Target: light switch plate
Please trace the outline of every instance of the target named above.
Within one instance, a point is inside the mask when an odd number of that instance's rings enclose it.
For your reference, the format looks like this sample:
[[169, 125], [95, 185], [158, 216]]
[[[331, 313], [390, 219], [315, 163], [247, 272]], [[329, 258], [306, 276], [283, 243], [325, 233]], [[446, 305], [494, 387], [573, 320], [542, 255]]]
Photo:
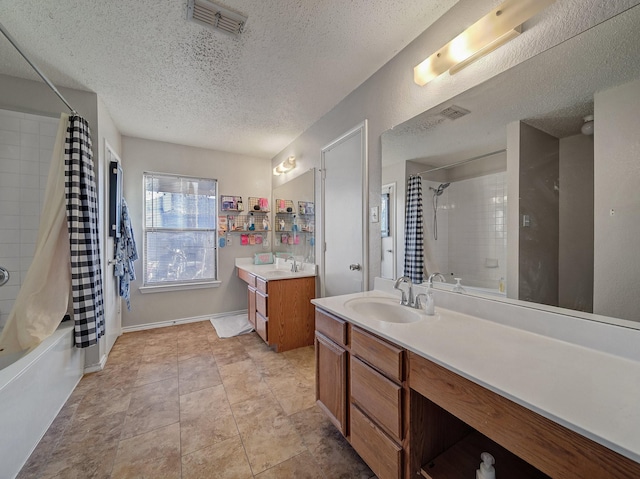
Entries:
[[370, 219], [371, 223], [375, 223], [379, 222], [379, 208], [378, 206], [374, 206], [370, 208]]

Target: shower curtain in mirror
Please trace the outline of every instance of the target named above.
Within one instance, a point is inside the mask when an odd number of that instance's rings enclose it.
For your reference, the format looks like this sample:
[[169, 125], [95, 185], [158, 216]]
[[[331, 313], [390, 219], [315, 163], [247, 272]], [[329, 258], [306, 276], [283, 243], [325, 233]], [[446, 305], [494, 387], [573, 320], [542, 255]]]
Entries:
[[77, 347], [87, 347], [97, 343], [98, 339], [104, 334], [104, 311], [98, 229], [98, 208], [95, 177], [93, 168], [90, 131], [88, 123], [85, 119], [77, 115], [72, 115], [69, 120], [65, 149], [65, 189], [67, 220], [70, 244], [72, 285], [73, 314], [75, 325], [75, 342]]
[[413, 283], [422, 283], [424, 274], [424, 243], [423, 220], [422, 197], [422, 182], [421, 177], [416, 175], [409, 178], [407, 188], [406, 214], [405, 217], [405, 249], [404, 274], [410, 278]]

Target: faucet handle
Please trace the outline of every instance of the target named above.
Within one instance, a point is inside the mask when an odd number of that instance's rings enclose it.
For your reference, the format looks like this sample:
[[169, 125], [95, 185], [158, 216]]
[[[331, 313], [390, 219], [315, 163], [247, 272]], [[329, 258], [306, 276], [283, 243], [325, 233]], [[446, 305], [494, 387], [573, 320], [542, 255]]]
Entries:
[[422, 297], [427, 298], [427, 294], [425, 293], [421, 293], [416, 296], [415, 301], [414, 308], [417, 309], [423, 309], [423, 306], [421, 300]]

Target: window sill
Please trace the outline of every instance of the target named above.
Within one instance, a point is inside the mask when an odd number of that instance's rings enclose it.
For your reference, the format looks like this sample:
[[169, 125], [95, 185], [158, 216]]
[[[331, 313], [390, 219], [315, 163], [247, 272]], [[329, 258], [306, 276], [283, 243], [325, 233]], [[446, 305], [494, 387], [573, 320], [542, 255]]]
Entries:
[[209, 281], [207, 282], [201, 282], [177, 284], [158, 285], [148, 286], [143, 286], [139, 287], [140, 293], [144, 294], [165, 292], [176, 291], [200, 289], [209, 288], [215, 288], [219, 287], [223, 283], [220, 281]]

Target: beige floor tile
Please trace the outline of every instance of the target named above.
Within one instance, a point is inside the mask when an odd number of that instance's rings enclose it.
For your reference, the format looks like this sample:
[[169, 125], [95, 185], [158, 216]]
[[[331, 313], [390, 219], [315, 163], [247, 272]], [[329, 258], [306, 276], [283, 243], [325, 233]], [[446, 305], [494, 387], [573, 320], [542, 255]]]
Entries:
[[131, 402], [129, 403], [135, 405], [141, 402], [145, 402], [149, 404], [166, 401], [178, 397], [178, 377], [173, 377], [168, 379], [163, 380], [135, 387], [131, 389]]
[[115, 479], [181, 479], [181, 458], [179, 454], [173, 454], [168, 456], [149, 458], [142, 458], [133, 462], [121, 462], [114, 465], [110, 478]]
[[200, 390], [180, 397], [181, 455], [187, 454], [238, 435], [239, 433], [227, 399], [224, 387], [220, 386]]
[[235, 404], [251, 400], [259, 399], [265, 396], [271, 396], [271, 391], [266, 382], [258, 375], [254, 377], [240, 377], [233, 379], [226, 380], [224, 384], [227, 394], [228, 399], [230, 404]]
[[55, 476], [64, 477], [101, 477], [106, 473], [110, 472], [116, 452], [124, 418], [124, 412], [109, 416], [92, 418], [83, 421], [73, 420], [59, 441], [58, 446], [48, 460], [41, 472], [41, 477], [46, 478]]
[[188, 337], [184, 339], [178, 339], [178, 360], [181, 361], [201, 355], [205, 352], [210, 353], [210, 345], [205, 336], [204, 337], [199, 334], [193, 338]]
[[307, 451], [301, 454], [285, 461], [255, 476], [255, 479], [281, 479], [285, 478], [306, 479], [323, 479], [324, 477], [320, 469], [315, 463], [312, 456]]
[[132, 463], [141, 459], [151, 459], [171, 456], [180, 455], [180, 425], [176, 423], [131, 438], [120, 441], [115, 461], [115, 465], [126, 463]]
[[182, 479], [251, 479], [253, 476], [241, 441], [239, 435], [214, 445], [194, 452], [182, 457]]
[[155, 343], [147, 343], [143, 350], [142, 356], [144, 357], [167, 354], [177, 354], [177, 340], [172, 340], [169, 342], [162, 341]]
[[90, 418], [109, 415], [121, 412], [126, 412], [129, 406], [131, 395], [131, 388], [125, 388], [119, 387], [109, 388], [104, 387], [98, 387], [86, 394], [78, 406], [75, 414], [77, 419], [82, 420]]
[[305, 451], [299, 435], [275, 399], [269, 396], [256, 400], [252, 400], [232, 405], [234, 415], [253, 473], [257, 474]]
[[326, 477], [338, 479], [369, 479], [375, 475], [357, 454], [346, 440], [318, 407], [315, 406], [288, 417], [302, 437], [303, 443], [321, 469]]
[[179, 390], [181, 395], [222, 384], [216, 363], [211, 354], [203, 354], [179, 362]]
[[211, 350], [218, 365], [222, 365], [229, 364], [249, 359], [247, 352], [237, 338], [225, 338], [211, 344]]
[[177, 353], [171, 356], [155, 362], [141, 364], [138, 370], [136, 379], [134, 386], [140, 386], [159, 381], [175, 377], [178, 375]]
[[271, 387], [272, 391], [277, 399], [286, 415], [290, 415], [309, 408], [315, 406], [315, 386], [307, 381], [299, 378], [294, 378], [280, 384], [276, 388]]
[[126, 417], [122, 432], [121, 438], [124, 439], [130, 438], [180, 421], [179, 397], [176, 394], [174, 397], [164, 401], [156, 402], [151, 402], [146, 398], [138, 400], [131, 404]]

